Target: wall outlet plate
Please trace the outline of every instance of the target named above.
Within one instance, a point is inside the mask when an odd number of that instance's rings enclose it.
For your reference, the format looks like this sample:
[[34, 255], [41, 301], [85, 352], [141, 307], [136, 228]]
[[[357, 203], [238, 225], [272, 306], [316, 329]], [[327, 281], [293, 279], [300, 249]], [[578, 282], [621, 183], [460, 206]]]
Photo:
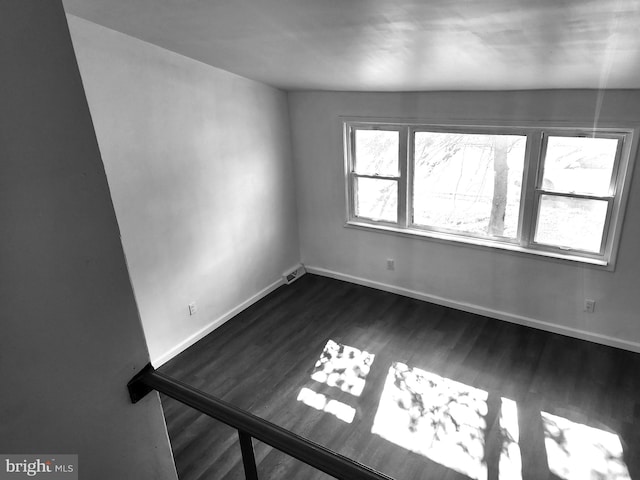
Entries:
[[593, 313], [595, 309], [595, 300], [591, 299], [585, 299], [584, 307], [584, 311], [589, 313]]

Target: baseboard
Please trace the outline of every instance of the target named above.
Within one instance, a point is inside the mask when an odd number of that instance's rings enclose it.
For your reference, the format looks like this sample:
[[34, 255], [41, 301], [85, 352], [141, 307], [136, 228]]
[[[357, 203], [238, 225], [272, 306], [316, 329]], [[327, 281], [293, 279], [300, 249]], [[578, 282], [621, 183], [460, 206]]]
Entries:
[[513, 323], [592, 342], [631, 351], [640, 354], [640, 343], [630, 341], [573, 328], [558, 325], [523, 316], [517, 315], [472, 304], [458, 301], [425, 293], [346, 274], [322, 268], [305, 265], [306, 272], [377, 289], [455, 309]]
[[217, 318], [197, 332], [190, 336], [168, 351], [156, 358], [151, 360], [152, 367], [157, 368], [170, 360], [182, 352], [238, 314], [272, 292], [276, 289], [284, 284], [284, 280], [280, 278], [242, 303], [228, 311], [221, 316]]

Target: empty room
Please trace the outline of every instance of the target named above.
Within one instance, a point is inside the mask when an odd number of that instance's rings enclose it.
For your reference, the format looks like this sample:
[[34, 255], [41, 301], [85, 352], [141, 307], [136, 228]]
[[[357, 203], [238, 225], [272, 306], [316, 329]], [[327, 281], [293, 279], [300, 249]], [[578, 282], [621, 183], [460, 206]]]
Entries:
[[55, 470], [56, 478], [193, 480], [258, 479], [640, 480], [640, 317], [634, 304], [640, 293], [640, 185], [638, 159], [640, 131], [640, 0], [424, 2], [256, 0], [219, 1], [133, 0], [0, 0], [0, 97], [1, 318], [0, 478], [31, 478]]

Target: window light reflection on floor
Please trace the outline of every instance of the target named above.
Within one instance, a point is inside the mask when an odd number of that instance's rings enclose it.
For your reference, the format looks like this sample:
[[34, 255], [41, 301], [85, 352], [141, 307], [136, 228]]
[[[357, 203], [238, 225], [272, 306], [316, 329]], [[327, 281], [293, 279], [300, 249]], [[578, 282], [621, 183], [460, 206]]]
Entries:
[[332, 414], [341, 420], [347, 423], [352, 423], [355, 416], [355, 409], [343, 403], [333, 399], [329, 399], [324, 395], [313, 391], [307, 388], [302, 388], [296, 400], [303, 402], [306, 405], [316, 409], [317, 410]]
[[[371, 432], [389, 441], [476, 480], [486, 480], [488, 473], [485, 456], [485, 438], [488, 392], [400, 363], [394, 363], [390, 368]], [[501, 479], [517, 480], [522, 478], [521, 469], [521, 456], [518, 443], [519, 437], [516, 403], [502, 397], [499, 417], [501, 452], [498, 464]]]
[[366, 382], [366, 378], [376, 355], [345, 345], [339, 344], [333, 340], [329, 340], [316, 364], [311, 377], [315, 381], [339, 388], [343, 391], [351, 394], [355, 396], [360, 396], [364, 388]]
[[565, 480], [576, 480], [600, 478], [610, 480], [631, 480], [628, 470], [623, 458], [623, 449], [619, 436], [614, 433], [571, 421], [563, 417], [541, 412], [544, 430], [546, 451], [550, 471], [557, 476]]
[[519, 436], [518, 413], [517, 402], [501, 396], [501, 403], [499, 421], [500, 430], [502, 442], [502, 447], [499, 462], [499, 480], [518, 480], [522, 479], [522, 466], [521, 451], [519, 445]]

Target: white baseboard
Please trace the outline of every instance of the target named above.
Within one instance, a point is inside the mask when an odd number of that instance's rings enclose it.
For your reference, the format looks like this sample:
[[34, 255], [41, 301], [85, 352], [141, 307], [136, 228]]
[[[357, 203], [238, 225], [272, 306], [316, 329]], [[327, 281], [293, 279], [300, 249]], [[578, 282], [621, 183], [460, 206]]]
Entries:
[[242, 303], [217, 318], [203, 328], [187, 338], [171, 349], [158, 357], [150, 361], [154, 368], [158, 368], [198, 341], [235, 316], [284, 284], [284, 280], [280, 278]]
[[385, 291], [455, 309], [543, 330], [622, 349], [640, 353], [640, 343], [634, 342], [587, 331], [554, 324], [519, 315], [513, 314], [468, 303], [461, 302], [400, 287], [317, 267], [305, 265], [307, 272]]

